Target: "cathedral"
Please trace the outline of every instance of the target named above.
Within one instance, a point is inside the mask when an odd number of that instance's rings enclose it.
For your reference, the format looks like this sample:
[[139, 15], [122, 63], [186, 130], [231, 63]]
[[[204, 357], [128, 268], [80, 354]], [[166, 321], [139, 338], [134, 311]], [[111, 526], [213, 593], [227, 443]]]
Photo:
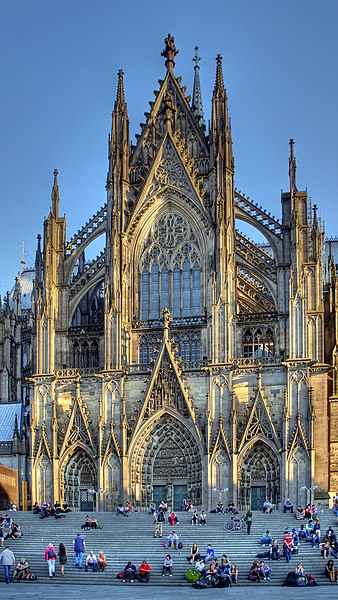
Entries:
[[[242, 509], [260, 509], [265, 498], [278, 505], [288, 496], [301, 505], [314, 499], [328, 503], [338, 489], [337, 266], [335, 242], [325, 243], [323, 226], [305, 191], [297, 190], [294, 142], [290, 140], [289, 191], [281, 194], [280, 218], [273, 216], [236, 188], [232, 133], [220, 54], [217, 58], [210, 125], [205, 124], [201, 92], [199, 57], [195, 55], [192, 99], [175, 71], [176, 45], [169, 33], [163, 52], [165, 72], [135, 144], [131, 143], [123, 72], [119, 70], [109, 143], [106, 205], [96, 208], [79, 231], [67, 239], [65, 216], [59, 214], [58, 174], [55, 169], [50, 211], [38, 240], [34, 270], [23, 270], [0, 309], [0, 411], [13, 428], [0, 434], [0, 465], [18, 473], [19, 503], [66, 501], [73, 510], [113, 510], [119, 502], [128, 500], [139, 510], [163, 499], [177, 510], [185, 497], [204, 510], [232, 500]], [[255, 243], [241, 231], [241, 222], [255, 228], [267, 243]], [[104, 250], [93, 260], [86, 260], [87, 248], [100, 237]]]

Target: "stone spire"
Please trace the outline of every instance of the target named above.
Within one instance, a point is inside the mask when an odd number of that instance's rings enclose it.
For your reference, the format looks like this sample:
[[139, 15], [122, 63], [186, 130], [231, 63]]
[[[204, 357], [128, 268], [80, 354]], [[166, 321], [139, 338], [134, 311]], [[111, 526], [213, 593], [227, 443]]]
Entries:
[[121, 107], [125, 107], [126, 103], [125, 104], [124, 85], [124, 73], [122, 69], [119, 69], [118, 74], [118, 82], [116, 99], [115, 103], [114, 110], [116, 110], [118, 106]]
[[37, 246], [35, 258], [35, 283], [38, 288], [42, 286], [43, 269], [42, 267], [43, 263], [41, 247], [41, 236], [42, 235], [38, 234], [37, 239]]
[[51, 197], [52, 197], [52, 208], [51, 210], [54, 217], [58, 217], [59, 203], [59, 196], [58, 181], [57, 176], [58, 178], [58, 170], [54, 169], [53, 173], [54, 179]]
[[195, 50], [195, 55], [193, 59], [195, 64], [194, 69], [194, 81], [193, 88], [192, 109], [194, 114], [198, 122], [199, 126], [205, 126], [203, 108], [200, 79], [200, 71], [199, 62], [201, 58], [198, 53], [199, 49], [197, 45], [194, 50]]
[[222, 61], [222, 57], [219, 53], [216, 58], [216, 77], [215, 81], [214, 94], [219, 93], [225, 94], [224, 82], [223, 79]]
[[292, 192], [297, 191], [296, 182], [296, 160], [294, 154], [294, 147], [295, 143], [293, 138], [292, 137], [289, 141], [290, 149], [289, 167], [290, 189], [291, 194]]
[[169, 32], [168, 35], [165, 39], [165, 47], [161, 54], [161, 56], [165, 57], [166, 58], [165, 65], [168, 71], [172, 71], [175, 65], [174, 57], [175, 59], [175, 57], [179, 52], [176, 47], [174, 42], [174, 38]]

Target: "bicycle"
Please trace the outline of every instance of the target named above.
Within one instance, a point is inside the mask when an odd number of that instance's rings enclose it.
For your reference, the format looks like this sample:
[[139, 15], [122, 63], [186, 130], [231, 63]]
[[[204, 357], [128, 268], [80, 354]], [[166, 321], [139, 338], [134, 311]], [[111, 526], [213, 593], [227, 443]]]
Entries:
[[224, 529], [228, 531], [237, 531], [246, 529], [246, 517], [244, 516], [240, 517], [236, 516], [232, 516], [234, 517], [231, 517], [231, 521], [224, 524]]

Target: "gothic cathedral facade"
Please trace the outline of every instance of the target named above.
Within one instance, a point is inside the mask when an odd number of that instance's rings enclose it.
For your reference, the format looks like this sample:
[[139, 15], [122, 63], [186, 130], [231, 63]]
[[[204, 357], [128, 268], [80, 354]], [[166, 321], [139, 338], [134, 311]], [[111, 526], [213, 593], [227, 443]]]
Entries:
[[[68, 242], [65, 219], [59, 215], [59, 187], [55, 170], [50, 214], [45, 221], [42, 243], [38, 242], [31, 310], [32, 330], [32, 371], [27, 381], [30, 392], [30, 469], [32, 502], [64, 500], [75, 510], [112, 510], [119, 501], [129, 500], [141, 510], [152, 500], [165, 499], [177, 509], [185, 496], [204, 509], [232, 499], [242, 508], [259, 508], [266, 497], [278, 505], [287, 496], [303, 504], [317, 491], [330, 491], [330, 441], [328, 364], [331, 360], [335, 341], [326, 349], [324, 237], [315, 209], [310, 211], [306, 192], [297, 190], [293, 141], [289, 160], [290, 192], [282, 193], [280, 221], [235, 188], [232, 136], [220, 55], [216, 60], [216, 74], [210, 127], [204, 123], [197, 54], [192, 101], [174, 73], [176, 49], [172, 36], [167, 35], [164, 52], [166, 71], [135, 145], [130, 143], [123, 74], [120, 70], [109, 142], [109, 167], [107, 179], [107, 201]], [[258, 230], [266, 238], [266, 246], [254, 243], [237, 229], [243, 220]], [[105, 236], [104, 252], [88, 264], [84, 250], [99, 236]]]

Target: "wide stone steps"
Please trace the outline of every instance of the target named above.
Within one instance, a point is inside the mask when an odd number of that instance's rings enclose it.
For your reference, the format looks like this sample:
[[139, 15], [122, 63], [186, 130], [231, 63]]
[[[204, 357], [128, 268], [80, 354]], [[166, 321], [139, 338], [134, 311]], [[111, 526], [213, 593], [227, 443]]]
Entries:
[[[123, 585], [116, 577], [130, 559], [138, 568], [143, 559], [147, 560], [151, 566], [150, 585], [189, 585], [184, 576], [189, 565], [186, 558], [190, 553], [190, 547], [194, 541], [198, 544], [201, 554], [205, 554], [208, 542], [214, 545], [215, 554], [219, 559], [224, 552], [239, 568], [239, 585], [252, 585], [247, 578], [250, 566], [258, 553], [264, 550], [260, 544], [260, 536], [269, 528], [273, 537], [278, 539], [280, 547], [284, 529], [299, 526], [293, 515], [276, 512], [267, 515], [260, 512], [254, 512], [251, 534], [247, 535], [246, 531], [226, 531], [223, 524], [230, 521], [229, 515], [209, 514], [206, 527], [190, 525], [191, 513], [178, 513], [180, 523], [173, 528], [179, 535], [184, 549], [176, 551], [173, 547], [167, 550], [163, 547], [163, 543], [172, 528], [168, 524], [164, 524], [162, 539], [154, 539], [153, 517], [145, 513], [133, 513], [127, 518], [109, 513], [96, 513], [97, 519], [102, 529], [83, 532], [88, 552], [92, 549], [96, 555], [102, 549], [107, 556], [108, 566], [104, 573], [93, 574], [76, 569], [72, 549], [72, 540], [84, 521], [86, 514], [80, 512], [67, 514], [65, 518], [59, 519], [50, 518], [42, 520], [36, 515], [26, 512], [11, 513], [15, 522], [19, 523], [24, 533], [23, 537], [17, 540], [9, 540], [8, 544], [14, 552], [17, 562], [22, 556], [28, 560], [32, 572], [36, 574], [40, 583], [49, 582], [47, 565], [44, 559], [44, 551], [48, 543], [52, 542], [57, 550], [60, 541], [64, 543], [68, 552], [65, 580], [61, 577], [58, 558], [56, 562], [56, 576], [53, 580], [53, 584], [64, 583], [95, 583], [111, 585]], [[270, 562], [273, 572], [272, 579], [263, 585], [281, 585], [288, 571], [293, 569], [298, 562], [302, 562], [306, 572], [310, 572], [320, 583], [330, 583], [324, 576], [325, 563], [318, 548], [313, 549], [310, 543], [302, 542], [298, 556], [294, 555], [289, 566], [284, 559]], [[324, 509], [320, 516], [323, 534], [329, 525], [337, 528], [337, 520], [331, 511]], [[167, 552], [171, 554], [174, 562], [173, 577], [161, 577], [163, 561]], [[1, 569], [1, 580], [4, 575]]]

